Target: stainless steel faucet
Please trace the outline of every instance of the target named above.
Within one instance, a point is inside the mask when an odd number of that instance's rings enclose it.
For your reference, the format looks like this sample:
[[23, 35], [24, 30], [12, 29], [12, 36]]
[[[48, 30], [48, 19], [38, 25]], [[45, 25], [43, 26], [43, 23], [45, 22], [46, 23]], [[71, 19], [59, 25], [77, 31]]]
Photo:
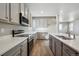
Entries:
[[75, 34], [73, 34], [73, 39], [75, 39]]
[[67, 32], [65, 33], [69, 35], [67, 36], [71, 38], [71, 35], [73, 35], [73, 39], [75, 39], [75, 34], [70, 32]]
[[66, 35], [67, 33], [69, 38], [70, 36], [70, 32], [66, 32]]

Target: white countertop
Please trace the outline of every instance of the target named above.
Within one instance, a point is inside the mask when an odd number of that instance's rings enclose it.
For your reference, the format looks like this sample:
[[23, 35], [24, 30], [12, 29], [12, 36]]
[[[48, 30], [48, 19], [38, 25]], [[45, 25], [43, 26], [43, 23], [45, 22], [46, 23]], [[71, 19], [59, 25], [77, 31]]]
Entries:
[[2, 55], [6, 52], [10, 50], [10, 49], [14, 47], [28, 38], [29, 37], [12, 37], [11, 35], [7, 35], [7, 36], [0, 37], [0, 55]]
[[35, 32], [28, 32], [24, 33], [16, 34], [18, 35], [22, 35], [26, 34], [31, 35], [37, 33]]
[[[50, 34], [62, 42], [75, 50], [79, 53], [79, 36], [76, 36], [76, 38], [72, 40], [65, 40], [60, 38], [56, 36], [58, 34], [54, 35], [56, 34]], [[65, 36], [67, 34], [62, 34]], [[60, 35], [59, 33], [58, 35]]]

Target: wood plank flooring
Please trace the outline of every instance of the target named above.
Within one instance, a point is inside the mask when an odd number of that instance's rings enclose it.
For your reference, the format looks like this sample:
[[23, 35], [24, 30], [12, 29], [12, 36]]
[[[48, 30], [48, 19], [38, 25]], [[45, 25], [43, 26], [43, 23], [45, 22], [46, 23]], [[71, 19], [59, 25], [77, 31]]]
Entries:
[[53, 55], [50, 49], [49, 48], [49, 44], [48, 46], [49, 42], [48, 41], [50, 40], [37, 40], [33, 47], [31, 56], [52, 56]]

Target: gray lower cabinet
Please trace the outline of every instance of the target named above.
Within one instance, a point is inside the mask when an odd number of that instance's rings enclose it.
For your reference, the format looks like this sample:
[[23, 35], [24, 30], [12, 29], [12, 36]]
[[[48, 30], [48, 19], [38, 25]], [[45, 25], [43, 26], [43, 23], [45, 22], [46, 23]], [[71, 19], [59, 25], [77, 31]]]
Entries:
[[60, 41], [56, 39], [55, 40], [55, 55], [57, 56], [61, 56], [62, 54], [62, 46]]
[[20, 56], [20, 45], [18, 45], [16, 46], [2, 55], [3, 56]]
[[64, 44], [63, 45], [63, 56], [74, 56], [78, 55], [78, 54], [75, 50], [68, 46]]
[[78, 52], [70, 47], [59, 40], [53, 36], [51, 35], [49, 35], [49, 47], [51, 50], [53, 54], [53, 55], [58, 56], [79, 56], [79, 52]]
[[49, 35], [49, 47], [51, 50], [52, 52], [52, 37], [53, 36]]
[[27, 56], [27, 40], [24, 41], [11, 49], [2, 55], [3, 56]]
[[26, 39], [23, 43], [22, 41], [21, 48], [21, 56], [27, 56], [27, 41]]
[[61, 56], [62, 54], [61, 48], [62, 49], [61, 45], [62, 47], [61, 42], [51, 35], [49, 35], [49, 46], [53, 54], [53, 55], [57, 56]]
[[52, 51], [55, 56], [55, 39], [52, 35]]

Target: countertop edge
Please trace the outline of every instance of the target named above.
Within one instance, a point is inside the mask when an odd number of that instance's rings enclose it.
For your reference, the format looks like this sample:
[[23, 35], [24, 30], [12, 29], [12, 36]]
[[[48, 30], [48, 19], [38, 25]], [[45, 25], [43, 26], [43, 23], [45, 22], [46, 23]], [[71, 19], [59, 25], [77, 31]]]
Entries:
[[65, 42], [64, 41], [66, 40], [61, 39], [63, 38], [60, 38], [53, 34], [49, 34], [51, 35], [58, 39], [60, 41], [68, 46], [74, 50], [78, 53], [79, 53], [79, 50], [73, 47]]
[[[16, 46], [21, 43], [27, 39], [27, 37], [24, 38], [26, 39], [21, 40], [23, 41], [18, 42], [15, 44], [10, 46], [10, 48], [9, 48], [1, 53], [0, 52], [0, 56], [4, 54]], [[15, 36], [15, 38], [16, 38], [16, 37]], [[17, 36], [17, 38], [18, 38], [18, 37]], [[19, 36], [19, 38], [20, 38], [20, 37]]]

